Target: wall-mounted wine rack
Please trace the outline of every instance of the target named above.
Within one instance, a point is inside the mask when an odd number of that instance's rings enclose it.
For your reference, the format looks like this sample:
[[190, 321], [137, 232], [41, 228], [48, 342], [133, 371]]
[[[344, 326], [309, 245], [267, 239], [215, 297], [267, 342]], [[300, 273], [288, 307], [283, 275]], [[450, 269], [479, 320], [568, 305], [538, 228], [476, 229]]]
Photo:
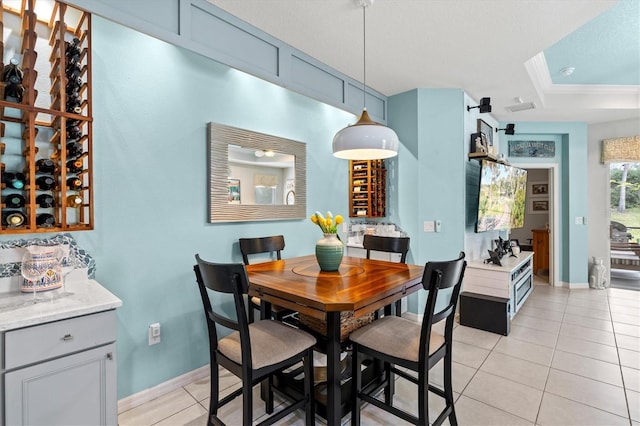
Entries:
[[0, 46], [0, 67], [3, 71], [0, 87], [0, 187], [2, 195], [0, 234], [9, 234], [93, 230], [91, 54], [91, 14], [58, 1], [48, 0], [21, 0], [20, 9], [13, 9], [18, 2], [0, 0], [2, 39]]
[[386, 214], [386, 172], [384, 160], [352, 160], [349, 162], [350, 168], [350, 189], [349, 193], [350, 207], [349, 217], [369, 218], [384, 217]]

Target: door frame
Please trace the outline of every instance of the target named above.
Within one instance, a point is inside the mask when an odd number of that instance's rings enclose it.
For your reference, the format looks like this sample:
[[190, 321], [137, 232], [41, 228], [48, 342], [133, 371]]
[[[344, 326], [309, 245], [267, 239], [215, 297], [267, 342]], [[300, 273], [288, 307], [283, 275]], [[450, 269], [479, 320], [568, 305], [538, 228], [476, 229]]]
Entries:
[[547, 170], [549, 186], [549, 212], [548, 216], [549, 220], [550, 235], [549, 242], [549, 282], [550, 286], [558, 286], [562, 285], [560, 278], [559, 267], [560, 263], [559, 258], [560, 253], [559, 248], [560, 235], [559, 225], [560, 221], [559, 216], [559, 186], [560, 182], [559, 175], [559, 164], [555, 163], [512, 163], [513, 166], [525, 169], [536, 169]]

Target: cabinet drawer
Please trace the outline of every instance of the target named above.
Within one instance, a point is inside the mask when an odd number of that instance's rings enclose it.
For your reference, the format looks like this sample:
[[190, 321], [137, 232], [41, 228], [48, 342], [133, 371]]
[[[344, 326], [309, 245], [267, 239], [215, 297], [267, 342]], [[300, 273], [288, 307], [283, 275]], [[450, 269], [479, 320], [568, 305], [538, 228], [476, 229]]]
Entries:
[[33, 363], [89, 348], [113, 342], [116, 340], [116, 320], [115, 309], [98, 313], [6, 332], [5, 337], [5, 369], [7, 370], [28, 364]]

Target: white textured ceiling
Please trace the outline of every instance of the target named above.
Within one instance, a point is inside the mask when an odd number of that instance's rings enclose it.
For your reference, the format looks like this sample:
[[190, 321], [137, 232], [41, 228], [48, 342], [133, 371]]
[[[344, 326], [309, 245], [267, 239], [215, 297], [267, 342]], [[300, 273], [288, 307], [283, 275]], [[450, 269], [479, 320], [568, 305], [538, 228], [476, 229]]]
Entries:
[[[494, 117], [504, 121], [583, 121], [594, 123], [638, 117], [640, 113], [640, 88], [636, 86], [601, 86], [593, 87], [574, 85], [570, 88], [552, 83], [542, 52], [591, 20], [616, 5], [616, 0], [377, 0], [366, 12], [367, 34], [366, 85], [388, 96], [416, 88], [462, 88], [474, 98], [491, 97]], [[208, 0], [222, 9], [359, 81], [363, 79], [363, 13], [353, 0]], [[516, 97], [537, 103], [537, 109], [513, 113], [505, 110], [505, 106], [513, 105]], [[583, 54], [588, 55], [590, 49], [586, 45]]]

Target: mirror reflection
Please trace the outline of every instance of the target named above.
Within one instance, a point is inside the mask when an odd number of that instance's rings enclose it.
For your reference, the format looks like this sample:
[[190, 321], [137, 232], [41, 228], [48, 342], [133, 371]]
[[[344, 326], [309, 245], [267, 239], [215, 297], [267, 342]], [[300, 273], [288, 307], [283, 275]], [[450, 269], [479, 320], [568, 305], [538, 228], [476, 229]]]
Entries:
[[229, 204], [256, 205], [290, 205], [295, 203], [295, 155], [281, 152], [271, 149], [261, 149], [249, 148], [229, 144], [228, 149], [228, 163], [229, 167], [228, 186], [228, 194], [227, 199]]
[[208, 123], [208, 153], [209, 173], [208, 180], [209, 202], [209, 223], [231, 222], [306, 219], [306, 144], [293, 140], [216, 123]]

